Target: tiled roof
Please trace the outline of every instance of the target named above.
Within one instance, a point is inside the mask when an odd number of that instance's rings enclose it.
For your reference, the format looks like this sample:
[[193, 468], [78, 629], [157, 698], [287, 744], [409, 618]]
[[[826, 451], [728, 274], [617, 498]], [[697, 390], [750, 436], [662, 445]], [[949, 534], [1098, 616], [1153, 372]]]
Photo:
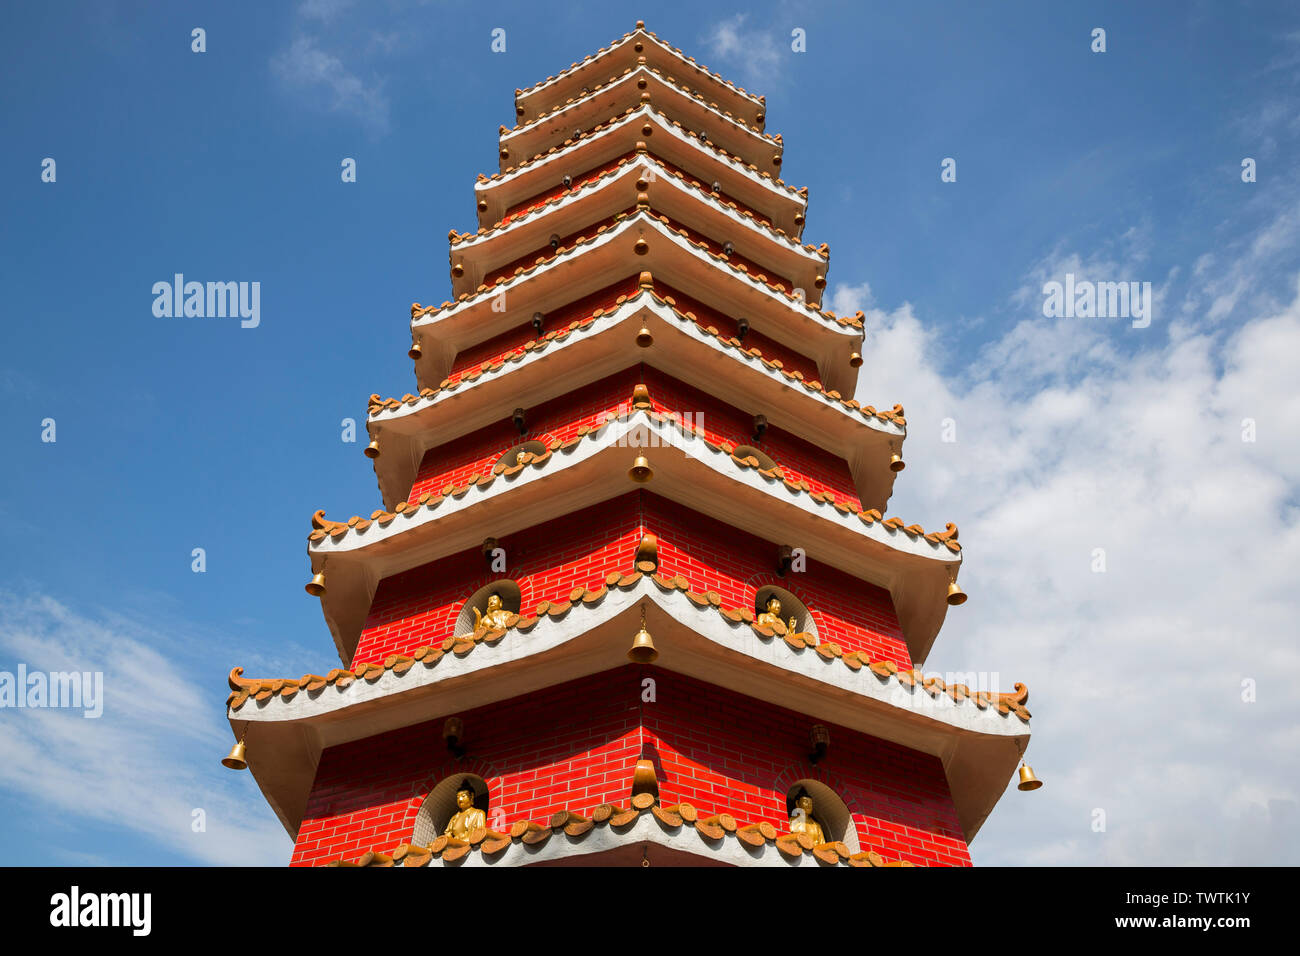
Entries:
[[[637, 21], [636, 30], [641, 31], [697, 69], [705, 73], [718, 82], [746, 97], [761, 102], [765, 102], [765, 98], [752, 93], [726, 79], [719, 74], [696, 62], [693, 57], [686, 55], [680, 48], [674, 47], [658, 37], [654, 32], [644, 30], [644, 21]], [[618, 45], [632, 38], [635, 31], [626, 33], [607, 47], [601, 47], [595, 53], [587, 55], [582, 61], [572, 63], [570, 67], [553, 76], [549, 76], [529, 87], [516, 89], [516, 98], [531, 93], [543, 85], [563, 77], [605, 54]]]
[[611, 118], [607, 122], [595, 125], [582, 133], [548, 149], [546, 153], [538, 153], [516, 165], [508, 166], [506, 170], [489, 175], [479, 174], [479, 182], [500, 180], [524, 169], [544, 158], [556, 154], [605, 130], [629, 121], [637, 115], [654, 113], [695, 141], [698, 147], [713, 152], [733, 165], [739, 166], [806, 200], [807, 187], [792, 187], [782, 179], [774, 176], [767, 170], [760, 170], [756, 164], [749, 163], [711, 142], [700, 142], [696, 132], [683, 129], [680, 122], [672, 120], [662, 111], [647, 105], [627, 108], [622, 114]]
[[276, 695], [286, 700], [299, 693], [318, 694], [329, 684], [341, 690], [360, 678], [372, 683], [390, 671], [401, 677], [417, 664], [432, 669], [448, 652], [462, 658], [481, 644], [495, 645], [512, 631], [525, 636], [544, 615], [558, 620], [579, 606], [597, 605], [611, 589], [629, 590], [646, 576], [664, 591], [680, 591], [699, 608], [711, 608], [734, 624], [747, 626], [766, 640], [780, 636], [792, 654], [807, 649], [828, 661], [838, 660], [853, 672], [866, 672], [882, 683], [894, 681], [914, 691], [917, 687], [935, 698], [946, 693], [956, 705], [968, 702], [983, 711], [991, 707], [1004, 717], [1014, 714], [1026, 724], [1031, 716], [1025, 707], [1029, 694], [1024, 684], [1017, 683], [1012, 693], [971, 692], [965, 684], [947, 684], [939, 677], [926, 678], [919, 669], [900, 670], [893, 660], [872, 661], [863, 651], [844, 652], [840, 645], [827, 641], [817, 643], [811, 634], [789, 633], [783, 624], [758, 625], [753, 611], [746, 607], [730, 609], [722, 607], [722, 598], [715, 590], [695, 591], [685, 575], [660, 576], [652, 562], [642, 561], [629, 573], [611, 572], [597, 590], [576, 585], [566, 601], [541, 601], [530, 616], [512, 614], [506, 631], [482, 626], [471, 633], [449, 636], [435, 646], [421, 646], [411, 655], [391, 654], [381, 663], [362, 663], [351, 669], [334, 668], [325, 675], [308, 674], [299, 679], [252, 679], [243, 677], [243, 668], [233, 668], [228, 679], [231, 690], [226, 706], [236, 712], [251, 698], [262, 702]]
[[[315, 512], [312, 521], [314, 530], [309, 534], [309, 540], [318, 541], [328, 536], [336, 540], [348, 534], [352, 530], [365, 531], [374, 520], [384, 527], [401, 515], [411, 518], [422, 508], [433, 511], [448, 498], [462, 498], [473, 486], [484, 490], [500, 476], [509, 479], [526, 467], [543, 468], [553, 459], [552, 452], [571, 450], [585, 438], [597, 439], [603, 426], [593, 427], [583, 425], [578, 428], [574, 437], [567, 440], [553, 439], [544, 453], [531, 457], [524, 463], [496, 468], [473, 474], [460, 486], [449, 482], [439, 493], [425, 492], [414, 502], [399, 502], [392, 512], [377, 508], [368, 520], [355, 515], [345, 523], [325, 519], [322, 511]], [[941, 544], [954, 553], [961, 553], [956, 524], [948, 523], [944, 531], [928, 532], [918, 524], [907, 524], [897, 516], [886, 519], [878, 509], [863, 510], [855, 501], [837, 499], [831, 492], [815, 492], [806, 480], [793, 480], [778, 466], [766, 470], [754, 457], [738, 458], [733, 453], [734, 445], [715, 442], [704, 436], [702, 426], [685, 427], [678, 415], [647, 411], [649, 418], [660, 424], [670, 424], [701, 439], [713, 451], [727, 454], [738, 468], [753, 468], [770, 483], [782, 482], [791, 494], [804, 494], [821, 504], [830, 505], [843, 514], [857, 514], [862, 523], [870, 525], [879, 521], [891, 534], [902, 533], [912, 538], [923, 537], [933, 544]], [[611, 411], [606, 418], [607, 422], [616, 420], [617, 416]]]
[[[636, 294], [619, 296], [615, 303], [615, 309], [647, 293], [659, 302], [669, 307], [678, 319], [695, 324], [700, 331], [716, 338], [724, 347], [735, 350], [740, 357], [750, 362], [758, 361], [768, 368], [778, 371], [789, 381], [798, 382], [805, 390], [817, 393], [851, 411], [856, 411], [865, 419], [873, 418], [902, 426], [906, 425], [903, 406], [896, 403], [891, 410], [878, 410], [873, 406], [859, 404], [855, 399], [844, 399], [837, 390], [826, 390], [820, 382], [806, 379], [801, 372], [786, 370], [779, 359], [767, 360], [757, 347], [746, 349], [735, 336], [724, 337], [716, 327], [700, 325], [694, 312], [678, 310], [674, 296], [660, 296], [654, 289], [652, 285], [644, 285]], [[526, 353], [545, 351], [552, 343], [563, 341], [574, 333], [589, 328], [594, 321], [613, 309], [597, 308], [587, 319], [571, 321], [565, 328], [552, 330], [520, 346], [518, 350], [498, 360], [484, 361], [477, 370], [465, 374], [455, 381], [444, 379], [437, 389], [423, 388], [418, 396], [407, 393], [401, 398], [383, 398], [373, 392], [368, 401], [368, 415], [373, 417], [385, 409], [395, 409], [405, 405], [413, 408], [422, 400], [431, 401], [441, 392], [449, 392], [476, 381], [484, 375], [500, 372], [506, 364], [520, 361]]]
[[600, 224], [592, 236], [578, 235], [569, 246], [558, 247], [550, 256], [539, 256], [532, 266], [518, 266], [512, 275], [498, 277], [492, 285], [481, 284], [473, 293], [461, 293], [455, 303], [448, 301], [439, 306], [422, 306], [415, 302], [411, 308], [412, 323], [423, 317], [433, 315], [447, 308], [483, 297], [495, 296], [505, 287], [543, 267], [574, 254], [580, 247], [591, 243], [605, 233], [641, 216], [664, 223], [671, 232], [685, 239], [687, 244], [705, 253], [720, 267], [724, 267], [737, 277], [746, 279], [784, 297], [791, 307], [801, 307], [824, 320], [857, 329], [862, 329], [861, 311], [852, 317], [839, 316], [827, 310], [823, 310], [786, 289], [783, 283], [771, 283], [764, 273], [752, 274], [744, 264], [732, 264], [726, 255], [713, 252], [705, 242], [690, 239], [688, 230], [672, 228], [668, 217], [655, 214], [644, 208], [628, 213], [621, 213], [614, 217], [614, 224]]
[[[451, 229], [448, 238], [453, 246], [471, 237], [483, 237], [503, 228], [544, 213], [548, 207], [559, 203], [582, 191], [596, 187], [604, 181], [620, 174], [624, 166], [637, 160], [626, 156], [619, 159], [613, 168], [562, 193], [533, 208], [514, 215], [507, 224], [504, 220], [499, 220], [491, 226], [478, 228], [476, 233], [461, 233]], [[752, 221], [756, 225], [794, 247], [801, 247], [824, 258], [829, 257], [829, 246], [824, 243], [818, 246], [798, 242], [787, 234], [784, 229], [776, 227], [754, 215], [752, 210], [740, 207], [735, 201], [724, 202], [719, 198], [714, 197], [709, 186], [695, 179], [690, 179], [687, 184], [702, 192], [702, 198], [716, 205], [728, 208]], [[666, 163], [660, 159], [647, 153], [641, 153], [637, 157], [645, 159], [663, 168], [662, 176], [670, 176], [688, 182], [685, 173], [677, 169], [669, 170]]]
[[561, 104], [554, 104], [550, 110], [540, 113], [534, 118], [510, 128], [501, 125], [500, 133], [505, 134], [518, 132], [546, 119], [583, 100], [595, 95], [607, 86], [619, 82], [639, 69], [645, 69], [679, 92], [695, 100], [718, 115], [777, 145], [782, 143], [780, 135], [769, 135], [763, 130], [735, 116], [715, 102], [710, 102], [697, 90], [693, 90], [675, 77], [666, 74], [658, 68], [647, 66], [646, 56], [642, 55], [638, 59], [637, 67], [626, 67], [621, 73], [610, 76], [604, 81], [598, 81], [587, 87], [587, 92], [576, 97], [571, 97]]
[[696, 808], [685, 802], [662, 808], [650, 793], [635, 795], [626, 809], [605, 802], [585, 815], [570, 809], [560, 809], [544, 822], [516, 821], [505, 833], [482, 827], [473, 832], [468, 840], [452, 839], [443, 834], [426, 846], [403, 844], [389, 853], [369, 851], [354, 862], [339, 860], [327, 866], [423, 867], [437, 859], [451, 864], [474, 852], [489, 856], [497, 855], [516, 842], [534, 846], [546, 842], [559, 830], [572, 840], [581, 841], [597, 827], [607, 827], [614, 832], [626, 827], [627, 840], [635, 842], [630, 825], [648, 811], [664, 830], [694, 829], [705, 849], [714, 850], [718, 841], [732, 838], [752, 848], [774, 845], [784, 857], [795, 858], [810, 854], [823, 865], [856, 867], [913, 866], [907, 861], [888, 862], [874, 851], [852, 853], [841, 840], [815, 845], [807, 833], [787, 833], [766, 821], [742, 825], [730, 812], [703, 817]]

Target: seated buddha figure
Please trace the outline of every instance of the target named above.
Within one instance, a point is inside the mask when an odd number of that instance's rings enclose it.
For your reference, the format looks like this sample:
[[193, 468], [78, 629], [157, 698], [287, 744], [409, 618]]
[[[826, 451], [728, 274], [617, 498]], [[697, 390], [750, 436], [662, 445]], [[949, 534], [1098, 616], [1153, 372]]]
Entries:
[[796, 800], [796, 805], [791, 814], [789, 824], [791, 833], [807, 833], [813, 841], [814, 846], [827, 842], [822, 828], [813, 815], [813, 798], [804, 790]]
[[456, 798], [458, 810], [452, 815], [444, 832], [447, 837], [467, 841], [474, 830], [487, 825], [484, 811], [474, 806], [475, 792], [467, 779], [457, 791]]
[[781, 624], [781, 614], [782, 608], [779, 599], [775, 596], [770, 596], [766, 605], [766, 610], [758, 615], [755, 620], [758, 625], [770, 627], [777, 624]]
[[488, 597], [486, 614], [476, 607], [472, 608], [475, 615], [475, 631], [484, 626], [494, 630], [505, 630], [510, 626], [509, 620], [513, 613], [504, 608], [500, 595], [494, 592]]

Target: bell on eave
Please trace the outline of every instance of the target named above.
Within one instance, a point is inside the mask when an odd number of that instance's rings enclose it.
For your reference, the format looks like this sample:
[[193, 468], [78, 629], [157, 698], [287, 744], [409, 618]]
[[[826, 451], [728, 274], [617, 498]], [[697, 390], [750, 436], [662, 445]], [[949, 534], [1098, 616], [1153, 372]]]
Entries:
[[223, 766], [233, 770], [242, 770], [247, 769], [246, 752], [246, 747], [243, 735], [233, 746], [227, 757], [223, 758], [221, 762]]
[[1016, 788], [1021, 791], [1031, 791], [1042, 787], [1043, 783], [1034, 774], [1032, 767], [1022, 762], [1022, 765], [1019, 771], [1019, 782]]
[[633, 466], [629, 470], [628, 475], [634, 482], [641, 483], [645, 483], [651, 480], [654, 474], [647, 458], [643, 456], [637, 456], [634, 461]]
[[325, 583], [325, 576], [323, 571], [316, 573], [305, 587], [306, 592], [311, 595], [317, 597], [323, 596], [326, 592]]

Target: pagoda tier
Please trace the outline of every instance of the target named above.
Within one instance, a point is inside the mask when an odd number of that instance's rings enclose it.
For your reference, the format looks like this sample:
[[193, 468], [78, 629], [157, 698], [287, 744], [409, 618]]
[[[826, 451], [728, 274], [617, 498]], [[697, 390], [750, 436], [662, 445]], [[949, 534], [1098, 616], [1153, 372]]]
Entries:
[[667, 217], [699, 242], [709, 236], [729, 236], [730, 252], [719, 246], [711, 251], [728, 254], [728, 261], [744, 265], [751, 274], [766, 274], [789, 289], [802, 288], [809, 303], [819, 304], [830, 248], [804, 245], [771, 227], [769, 221], [698, 180], [646, 152], [620, 158], [607, 170], [586, 179], [574, 180], [570, 188], [562, 187], [494, 227], [463, 235], [450, 233], [453, 295], [472, 294], [480, 284], [491, 285], [497, 278], [552, 254], [552, 237], [565, 247], [579, 234], [592, 232], [599, 225], [612, 225], [616, 215], [632, 212], [643, 193], [652, 212]]
[[995, 805], [1028, 741], [1027, 695], [920, 674], [949, 607], [966, 599], [956, 584], [963, 554], [953, 523], [936, 532], [885, 515], [907, 430], [901, 406], [878, 410], [852, 400], [864, 349], [863, 314], [842, 318], [822, 308], [830, 249], [801, 244], [808, 193], [780, 180], [782, 137], [765, 132], [765, 101], [709, 72], [638, 25], [632, 34], [515, 97], [518, 126], [500, 128], [501, 171], [477, 183], [478, 230], [449, 233], [452, 300], [411, 309], [411, 344], [418, 394], [370, 400], [367, 434], [384, 507], [342, 522], [314, 514], [308, 542], [312, 581], [343, 666], [295, 679], [231, 676], [228, 713], [262, 792], [296, 842], [292, 863], [436, 864], [969, 865], [967, 846]]
[[[666, 667], [631, 668], [658, 681], [657, 701], [667, 702], [678, 674], [748, 697], [744, 713], [769, 714], [761, 702], [833, 724], [832, 755], [823, 767], [809, 767], [799, 747], [756, 736], [734, 767], [719, 753], [702, 762], [736, 789], [750, 772], [749, 755], [798, 768], [801, 776], [834, 780], [855, 764], [837, 759], [841, 741], [888, 741], [929, 756], [946, 774], [961, 835], [969, 841], [1005, 786], [1027, 731], [1023, 697], [932, 681], [921, 686], [888, 590], [868, 585], [836, 565], [812, 560], [803, 572], [780, 575], [772, 543], [660, 494], [636, 491], [497, 539], [512, 561], [504, 577], [489, 570], [477, 546], [382, 579], [348, 668], [283, 681], [232, 676], [231, 720], [254, 722], [249, 737], [280, 755], [258, 778], [291, 833], [308, 817], [321, 826], [337, 812], [307, 811], [312, 773], [326, 750], [394, 731], [438, 763], [436, 736], [442, 718], [499, 701], [526, 699], [565, 682], [600, 674], [601, 693], [584, 692], [585, 707], [613, 706], [620, 695], [613, 687], [641, 607]], [[506, 631], [474, 630], [466, 599], [491, 586], [504, 595], [507, 609], [519, 616]], [[604, 758], [580, 745], [586, 764], [563, 785], [579, 792], [605, 779], [610, 801], [627, 805], [627, 780], [607, 781]], [[758, 625], [753, 609], [770, 593], [780, 594], [796, 621], [796, 630]], [[517, 801], [501, 796], [496, 804], [510, 821], [537, 812], [539, 801], [531, 790]], [[473, 755], [495, 766], [483, 728], [465, 715], [465, 735]], [[405, 821], [383, 840], [367, 835], [357, 850], [394, 847]], [[558, 761], [573, 742], [549, 738], [537, 746]], [[657, 541], [653, 562], [638, 561], [638, 544], [650, 533]], [[564, 788], [545, 799], [564, 798], [542, 809], [575, 805]], [[698, 792], [676, 792], [704, 811]], [[606, 732], [597, 721], [587, 731], [599, 737]], [[541, 716], [516, 726], [545, 726]], [[436, 715], [433, 728], [418, 725]]]
[[765, 98], [750, 93], [696, 63], [679, 49], [665, 44], [638, 22], [637, 29], [564, 71], [527, 89], [516, 89], [515, 112], [521, 124], [582, 97], [608, 80], [622, 76], [639, 66], [647, 68], [675, 84], [692, 87], [715, 109], [728, 116], [762, 129], [765, 121]]
[[545, 197], [569, 174], [575, 184], [596, 176], [612, 167], [620, 159], [637, 153], [637, 143], [644, 143], [652, 155], [706, 184], [720, 183], [719, 192], [793, 237], [801, 236], [807, 204], [806, 190], [793, 188], [773, 176], [759, 172], [714, 144], [701, 142], [698, 135], [682, 129], [665, 113], [647, 104], [590, 129], [574, 140], [487, 177], [482, 175], [475, 187], [479, 227], [492, 226]]
[[[535, 265], [443, 307], [412, 308], [412, 334], [421, 354], [415, 365], [420, 388], [438, 385], [453, 367], [457, 354], [503, 335], [536, 333], [531, 323], [536, 314], [567, 323], [571, 308], [580, 310], [572, 318], [586, 318], [581, 310], [599, 302], [607, 308], [616, 304], [617, 296], [632, 291], [645, 270], [700, 306], [707, 318], [733, 325], [744, 317], [752, 330], [783, 349], [770, 357], [806, 364], [828, 388], [851, 394], [856, 377], [855, 356], [862, 347], [862, 320], [819, 310], [786, 290], [725, 261], [720, 254], [692, 242], [646, 208], [619, 217], [613, 225], [578, 238]], [[574, 305], [592, 296], [592, 302]]]
[[[709, 401], [676, 410], [697, 416], [705, 424], [726, 421], [726, 430], [714, 432], [718, 439], [762, 449], [779, 434], [795, 436], [846, 463], [859, 504], [868, 509], [884, 510], [897, 475], [889, 466], [891, 452], [906, 436], [901, 407], [879, 410], [829, 392], [801, 372], [761, 355], [769, 344], [752, 333], [743, 342], [688, 318], [649, 286], [607, 310], [564, 325], [512, 347], [496, 343], [460, 358], [442, 386], [398, 399], [372, 396], [367, 426], [381, 453], [373, 460], [385, 509], [391, 510], [408, 495], [423, 460], [439, 456], [437, 449], [491, 424], [509, 422], [514, 408], [525, 408], [526, 430], [535, 436], [549, 435], [561, 423], [541, 421], [534, 410], [628, 366], [628, 342], [644, 327], [654, 335], [654, 346], [641, 352], [645, 367], [669, 370], [672, 377], [709, 396]], [[617, 413], [632, 393], [614, 396], [607, 410]], [[754, 419], [764, 415], [768, 428], [754, 440]], [[790, 464], [779, 448], [767, 451], [771, 457]]]

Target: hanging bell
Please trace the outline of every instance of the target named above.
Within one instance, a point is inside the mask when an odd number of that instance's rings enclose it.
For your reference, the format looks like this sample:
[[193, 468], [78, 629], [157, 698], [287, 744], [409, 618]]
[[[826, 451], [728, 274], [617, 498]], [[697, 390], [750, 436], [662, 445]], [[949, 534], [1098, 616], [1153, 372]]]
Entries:
[[645, 664], [653, 663], [658, 658], [658, 653], [651, 636], [646, 627], [643, 610], [642, 614], [641, 627], [636, 635], [632, 646], [627, 653], [628, 658], [632, 663]]
[[636, 336], [636, 344], [642, 348], [647, 348], [653, 345], [654, 340], [653, 336], [647, 326], [643, 324]]
[[629, 478], [638, 483], [645, 483], [649, 481], [653, 478], [653, 471], [646, 457], [642, 456], [637, 456], [632, 467], [628, 473]]
[[1042, 781], [1035, 777], [1032, 767], [1022, 762], [1019, 772], [1020, 781], [1016, 788], [1021, 791], [1030, 791], [1035, 790], [1043, 786]]
[[305, 587], [306, 592], [312, 596], [319, 597], [326, 593], [324, 571], [316, 573]]
[[954, 580], [950, 582], [947, 593], [947, 603], [951, 606], [957, 606], [963, 604], [967, 601], [968, 597]]
[[896, 452], [892, 454], [889, 465], [890, 470], [896, 473], [902, 471], [907, 466], [899, 454]]
[[222, 759], [221, 764], [231, 770], [242, 770], [247, 769], [246, 752], [246, 746], [242, 736], [239, 741], [233, 745], [231, 750], [227, 757]]
[[372, 439], [368, 446], [364, 449], [364, 453], [368, 458], [375, 459], [380, 456], [380, 452], [377, 439]]
[[863, 362], [863, 359], [860, 353], [855, 351], [850, 354], [849, 363], [852, 368], [858, 368], [862, 366]]
[[414, 360], [419, 360], [422, 355], [422, 351], [419, 342], [416, 340], [408, 351], [408, 357]]

